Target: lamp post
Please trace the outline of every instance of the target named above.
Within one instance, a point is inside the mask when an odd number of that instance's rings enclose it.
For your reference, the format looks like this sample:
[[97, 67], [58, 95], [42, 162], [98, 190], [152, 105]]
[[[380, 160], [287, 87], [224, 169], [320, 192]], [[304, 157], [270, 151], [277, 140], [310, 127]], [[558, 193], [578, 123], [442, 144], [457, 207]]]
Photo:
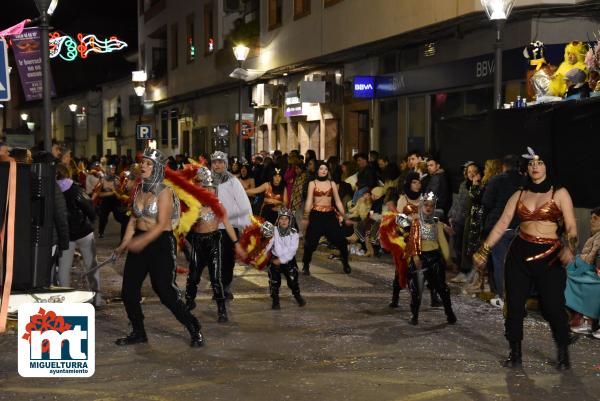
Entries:
[[51, 111], [50, 66], [49, 61], [49, 18], [53, 13], [59, 0], [35, 0], [36, 5], [40, 14], [40, 29], [42, 53], [42, 69], [43, 103], [43, 112], [42, 125], [44, 141], [44, 149], [50, 153], [52, 146]]
[[[140, 104], [138, 118], [138, 125], [140, 125], [142, 121], [142, 116], [144, 104], [145, 84], [147, 80], [147, 74], [143, 69], [138, 71], [132, 71], [132, 81], [135, 93], [140, 99]], [[136, 151], [141, 150], [141, 146], [142, 140], [137, 138], [137, 126], [136, 129]]]
[[20, 114], [20, 117], [23, 123], [22, 126], [26, 128], [27, 126], [27, 122], [29, 115], [26, 113], [24, 112]]
[[[238, 161], [242, 159], [243, 152], [242, 147], [242, 95], [244, 80], [240, 77], [239, 91], [238, 126], [237, 149]], [[234, 55], [238, 63], [239, 68], [242, 69], [243, 63], [247, 57], [250, 49], [247, 46], [239, 44], [233, 48]]]
[[71, 156], [75, 158], [75, 152], [76, 130], [76, 113], [78, 106], [79, 105], [72, 103], [74, 104], [69, 104], [69, 106], [68, 107], [71, 113], [71, 141], [72, 139], [71, 148]]
[[503, 44], [502, 40], [503, 30], [514, 4], [514, 0], [481, 0], [481, 3], [484, 8], [489, 20], [495, 24], [496, 33], [495, 50], [495, 59], [494, 88], [494, 108], [499, 110], [502, 106], [502, 50]]

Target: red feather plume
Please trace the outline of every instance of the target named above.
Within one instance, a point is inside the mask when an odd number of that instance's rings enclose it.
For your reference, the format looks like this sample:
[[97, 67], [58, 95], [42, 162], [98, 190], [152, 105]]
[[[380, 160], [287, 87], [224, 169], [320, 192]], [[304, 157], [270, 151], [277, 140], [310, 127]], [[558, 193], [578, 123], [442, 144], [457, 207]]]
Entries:
[[165, 177], [175, 185], [176, 185], [192, 195], [204, 206], [210, 207], [219, 219], [223, 219], [225, 215], [225, 212], [216, 195], [205, 189], [189, 182], [188, 179], [167, 167], [165, 170]]

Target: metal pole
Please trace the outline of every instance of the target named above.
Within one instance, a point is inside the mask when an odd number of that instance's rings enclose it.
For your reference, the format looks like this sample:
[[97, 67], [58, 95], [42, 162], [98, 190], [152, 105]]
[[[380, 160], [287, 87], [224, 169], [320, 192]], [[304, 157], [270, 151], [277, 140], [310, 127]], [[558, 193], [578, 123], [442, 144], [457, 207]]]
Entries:
[[501, 109], [503, 105], [502, 98], [502, 59], [503, 37], [502, 39], [503, 29], [505, 24], [505, 20], [495, 20], [496, 28], [495, 56], [495, 63], [494, 86], [494, 109]]
[[76, 121], [76, 112], [71, 112], [72, 118], [72, 136], [71, 134], [72, 140], [72, 145], [71, 156], [74, 160], [75, 157], [75, 155], [76, 143], [75, 145], [76, 137], [76, 125], [75, 127]]
[[41, 11], [41, 25], [40, 23], [41, 33], [42, 61], [43, 97], [43, 114], [42, 127], [44, 135], [44, 149], [50, 153], [52, 146], [51, 108], [51, 90], [50, 75], [49, 52], [49, 21], [46, 6]]
[[[237, 143], [238, 151], [237, 153], [238, 157], [238, 161], [240, 161], [244, 152], [243, 153], [242, 146], [242, 101], [243, 79], [240, 78], [239, 91], [239, 107], [238, 112], [239, 110], [238, 117], [238, 134]], [[241, 69], [242, 67], [242, 62], [238, 62]]]

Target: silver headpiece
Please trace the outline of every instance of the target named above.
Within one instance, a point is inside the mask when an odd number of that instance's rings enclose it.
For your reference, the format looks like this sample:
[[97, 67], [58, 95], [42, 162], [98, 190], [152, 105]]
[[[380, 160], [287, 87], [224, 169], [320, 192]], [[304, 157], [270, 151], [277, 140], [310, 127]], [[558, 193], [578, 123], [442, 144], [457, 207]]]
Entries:
[[216, 185], [222, 184], [229, 180], [233, 175], [227, 171], [228, 167], [228, 159], [227, 154], [221, 151], [215, 151], [211, 156], [211, 162], [217, 160], [223, 161], [225, 164], [225, 171], [221, 173], [217, 173], [213, 171], [213, 179]]
[[228, 162], [228, 158], [227, 154], [221, 151], [215, 151], [211, 156], [211, 162], [216, 160], [220, 160], [224, 162], [227, 166]]
[[[427, 193], [423, 194], [419, 197], [419, 216], [422, 222], [430, 224], [436, 221], [434, 217], [436, 205], [438, 198], [432, 191]], [[424, 206], [425, 202], [433, 203], [433, 210], [431, 214], [425, 214], [423, 206]]]
[[213, 175], [211, 171], [211, 170], [206, 167], [202, 166], [198, 171], [196, 176], [199, 181], [200, 181], [202, 186], [204, 187], [208, 187], [217, 188], [217, 186], [215, 182], [214, 183]]
[[146, 148], [143, 153], [142, 157], [150, 160], [153, 164], [152, 175], [148, 178], [142, 178], [142, 190], [145, 192], [151, 191], [152, 189], [163, 181], [164, 177], [164, 172], [167, 160], [167, 158], [160, 151], [156, 149]]
[[420, 196], [419, 200], [423, 202], [428, 201], [433, 202], [437, 202], [438, 198], [434, 193], [430, 191], [430, 192], [422, 194]]
[[[297, 231], [293, 228], [294, 222], [294, 211], [283, 206], [278, 212], [278, 216], [276, 221], [276, 225], [280, 236], [286, 236], [292, 233], [294, 233]], [[279, 227], [279, 219], [284, 216], [289, 218], [289, 222], [288, 227], [284, 229]]]
[[265, 221], [261, 226], [260, 230], [262, 235], [266, 238], [270, 238], [273, 237], [274, 233], [274, 226], [271, 222]]

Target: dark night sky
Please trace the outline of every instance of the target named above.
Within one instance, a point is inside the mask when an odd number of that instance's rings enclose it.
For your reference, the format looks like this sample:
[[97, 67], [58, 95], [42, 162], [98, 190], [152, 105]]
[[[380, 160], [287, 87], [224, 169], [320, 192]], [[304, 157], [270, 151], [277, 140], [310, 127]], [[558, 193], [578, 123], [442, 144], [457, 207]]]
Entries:
[[[86, 34], [96, 34], [100, 39], [115, 35], [128, 44], [128, 48], [109, 54], [90, 54], [86, 60], [78, 59], [72, 62], [63, 61], [57, 57], [51, 60], [52, 73], [58, 96], [63, 96], [78, 91], [93, 88], [99, 84], [128, 75], [134, 66], [126, 61], [124, 57], [137, 51], [137, 13], [136, 0], [60, 0], [55, 12], [51, 19], [51, 25], [54, 30], [70, 35], [76, 39], [76, 34], [80, 32]], [[13, 25], [27, 18], [32, 19], [39, 16], [34, 0], [5, 0], [6, 4], [0, 14], [0, 30]]]

